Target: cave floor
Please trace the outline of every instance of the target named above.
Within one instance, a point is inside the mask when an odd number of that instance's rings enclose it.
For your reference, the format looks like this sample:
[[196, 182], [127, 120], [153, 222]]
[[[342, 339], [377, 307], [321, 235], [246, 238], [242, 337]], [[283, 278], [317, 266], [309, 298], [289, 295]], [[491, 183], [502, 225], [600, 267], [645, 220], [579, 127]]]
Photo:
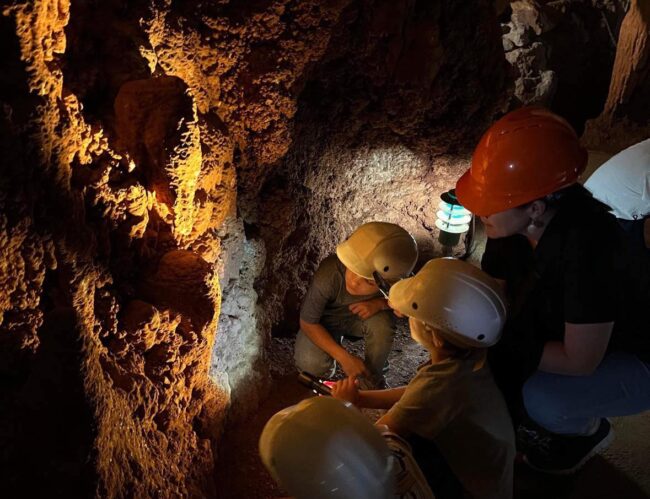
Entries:
[[[650, 498], [650, 412], [636, 416], [614, 419], [613, 424], [616, 436], [612, 445], [605, 453], [590, 460], [581, 471], [572, 477], [551, 477], [531, 471], [524, 464], [515, 466], [515, 499], [610, 499], [614, 497], [625, 499]], [[223, 499], [265, 499], [287, 497], [285, 493], [275, 484], [262, 465], [257, 452], [257, 447], [259, 436], [267, 420], [276, 412], [314, 394], [297, 382], [292, 358], [293, 338], [277, 338], [272, 341], [270, 352], [273, 386], [272, 393], [251, 418], [228, 429], [221, 443], [217, 469], [218, 496]], [[426, 352], [410, 339], [405, 321], [398, 328], [394, 347], [390, 357], [390, 369], [387, 379], [390, 386], [399, 386], [406, 383], [413, 376], [416, 366], [426, 360]], [[346, 345], [353, 351], [362, 352], [362, 341]], [[376, 419], [380, 411], [364, 411], [370, 419]], [[225, 456], [237, 456], [233, 460]]]

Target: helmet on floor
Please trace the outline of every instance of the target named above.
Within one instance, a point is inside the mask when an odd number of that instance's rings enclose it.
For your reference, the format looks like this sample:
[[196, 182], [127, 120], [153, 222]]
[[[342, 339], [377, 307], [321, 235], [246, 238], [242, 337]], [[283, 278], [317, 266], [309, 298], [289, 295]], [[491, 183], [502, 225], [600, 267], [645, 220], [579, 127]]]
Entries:
[[369, 420], [350, 404], [328, 397], [312, 397], [281, 411], [270, 418], [262, 432], [259, 443], [260, 454], [263, 462], [276, 481], [291, 495], [299, 499], [339, 498], [360, 499], [376, 499], [392, 498], [394, 494], [393, 458], [387, 445], [377, 429], [371, 424]]
[[588, 156], [571, 125], [561, 117], [542, 107], [524, 107], [508, 113], [489, 128], [474, 151], [470, 168], [456, 183], [456, 195], [461, 204], [476, 215], [486, 216], [525, 204], [555, 192], [576, 182], [586, 166]]
[[368, 279], [372, 279], [375, 271], [385, 280], [394, 282], [408, 275], [413, 269], [416, 263], [418, 254], [417, 245], [413, 237], [401, 227], [395, 224], [384, 222], [369, 222], [358, 227], [349, 238], [337, 246], [336, 253], [341, 262], [354, 273]]
[[400, 313], [429, 325], [450, 342], [461, 347], [488, 347], [493, 345], [499, 340], [506, 317], [506, 309], [499, 283], [483, 271], [464, 261], [448, 258], [432, 259], [413, 277], [401, 281], [392, 286], [389, 296], [390, 305]]

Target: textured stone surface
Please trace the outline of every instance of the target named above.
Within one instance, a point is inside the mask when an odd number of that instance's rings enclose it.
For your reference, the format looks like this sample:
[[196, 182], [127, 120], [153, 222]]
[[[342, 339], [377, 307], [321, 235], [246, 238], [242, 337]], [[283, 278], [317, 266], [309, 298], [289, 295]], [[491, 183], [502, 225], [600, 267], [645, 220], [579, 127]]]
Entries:
[[[503, 105], [506, 92], [505, 68], [497, 23], [482, 23], [480, 19], [494, 15], [490, 4], [484, 1], [472, 6], [453, 3], [435, 3], [376, 2], [371, 10], [353, 4], [343, 15], [346, 23], [305, 88], [298, 103], [293, 146], [278, 169], [268, 175], [258, 196], [245, 204], [257, 207], [246, 215], [248, 223], [255, 226], [266, 243], [267, 263], [259, 288], [262, 306], [275, 325], [273, 331], [279, 335], [293, 334], [297, 326], [297, 309], [316, 264], [358, 225], [369, 220], [397, 221], [413, 233], [421, 244], [423, 260], [440, 252], [434, 222], [440, 193], [454, 187], [457, 176], [467, 168], [471, 143]], [[256, 191], [241, 192], [245, 199]], [[432, 54], [424, 60], [421, 53]]]
[[3, 355], [0, 370], [6, 383], [1, 406], [3, 488], [8, 495], [39, 496], [46, 492], [60, 496], [193, 496], [215, 493], [211, 472], [214, 455], [210, 437], [218, 427], [226, 400], [206, 376], [219, 313], [220, 296], [214, 253], [216, 233], [193, 233], [194, 224], [212, 225], [213, 214], [232, 210], [235, 188], [223, 156], [229, 152], [212, 139], [202, 148], [201, 134], [210, 132], [212, 125], [200, 117], [184, 82], [173, 77], [142, 80], [140, 71], [104, 108], [118, 111], [103, 121], [85, 113], [83, 104], [65, 85], [66, 26], [70, 17], [68, 2], [13, 3], [2, 12], [2, 35], [9, 56], [3, 63], [2, 95], [3, 169], [1, 192], [2, 295], [0, 327]]
[[4, 491], [12, 495], [131, 497], [210, 497], [219, 493], [212, 472], [226, 415], [237, 418], [254, 410], [268, 386], [268, 362], [265, 351], [273, 326], [295, 309], [316, 262], [357, 224], [376, 217], [405, 223], [430, 249], [435, 203], [427, 195], [448, 188], [466, 164], [468, 143], [502, 107], [506, 82], [494, 5], [485, 0], [455, 6], [445, 2], [373, 1], [164, 2], [94, 3], [41, 0], [34, 2], [13, 1], [1, 11], [0, 38], [5, 54], [0, 67], [2, 168], [0, 179], [0, 371], [5, 381], [0, 408], [0, 453]]
[[618, 40], [618, 45], [608, 97], [602, 114], [587, 124], [583, 142], [590, 147], [597, 148], [599, 144], [605, 150], [613, 154], [650, 136], [649, 114], [650, 92], [650, 6], [648, 2], [631, 0], [630, 8], [622, 24]]
[[532, 0], [517, 0], [510, 3], [510, 11], [502, 16], [503, 46], [515, 80], [514, 97], [511, 105], [516, 108], [522, 104], [539, 104], [549, 107], [565, 117], [581, 132], [585, 121], [598, 115], [602, 110], [606, 97], [616, 49], [615, 39], [621, 24], [628, 1], [621, 0], [556, 0], [552, 1]]
[[[0, 20], [0, 155], [0, 376], [0, 476], [7, 496], [116, 497], [215, 497], [221, 492], [213, 472], [215, 459], [230, 459], [219, 448], [225, 422], [250, 414], [269, 391], [268, 347], [272, 334], [293, 335], [299, 302], [317, 262], [359, 224], [372, 219], [398, 222], [414, 233], [422, 247], [422, 260], [440, 252], [434, 227], [437, 199], [467, 167], [472, 145], [492, 120], [507, 109], [511, 89], [497, 14], [511, 15], [503, 1], [330, 0], [70, 2], [63, 0], [14, 1], [3, 4]], [[543, 99], [554, 93], [556, 46], [538, 39], [578, 23], [566, 2], [549, 2], [564, 18], [527, 7], [516, 15], [510, 43], [524, 61], [548, 57], [549, 67], [522, 74], [523, 91]]]

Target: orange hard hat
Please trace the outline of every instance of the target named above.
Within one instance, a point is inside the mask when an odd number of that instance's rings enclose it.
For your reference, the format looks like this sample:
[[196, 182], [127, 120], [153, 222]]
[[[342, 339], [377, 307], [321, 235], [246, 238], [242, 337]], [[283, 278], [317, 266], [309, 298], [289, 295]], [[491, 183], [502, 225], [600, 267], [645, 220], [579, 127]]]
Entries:
[[575, 183], [587, 165], [587, 151], [581, 146], [574, 130], [564, 119], [542, 107], [524, 107], [509, 113], [492, 125], [483, 136], [474, 152], [470, 169], [456, 183], [456, 195], [461, 204], [476, 215], [486, 216], [531, 202]]

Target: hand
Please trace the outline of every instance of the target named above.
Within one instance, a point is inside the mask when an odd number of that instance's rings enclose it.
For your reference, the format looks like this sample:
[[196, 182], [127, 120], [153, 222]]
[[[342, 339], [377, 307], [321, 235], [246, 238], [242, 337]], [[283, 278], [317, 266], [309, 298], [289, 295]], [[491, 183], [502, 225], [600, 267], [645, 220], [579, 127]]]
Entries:
[[344, 372], [350, 377], [357, 377], [362, 376], [369, 377], [370, 373], [364, 363], [362, 359], [353, 355], [349, 354], [345, 358], [339, 361]]
[[370, 300], [354, 303], [349, 306], [349, 310], [353, 313], [359, 316], [362, 320], [366, 320], [385, 308], [386, 304], [386, 300], [382, 298], [378, 298]]
[[359, 392], [356, 383], [356, 377], [349, 377], [335, 383], [332, 388], [332, 397], [340, 400], [347, 401], [357, 406], [359, 396]]

